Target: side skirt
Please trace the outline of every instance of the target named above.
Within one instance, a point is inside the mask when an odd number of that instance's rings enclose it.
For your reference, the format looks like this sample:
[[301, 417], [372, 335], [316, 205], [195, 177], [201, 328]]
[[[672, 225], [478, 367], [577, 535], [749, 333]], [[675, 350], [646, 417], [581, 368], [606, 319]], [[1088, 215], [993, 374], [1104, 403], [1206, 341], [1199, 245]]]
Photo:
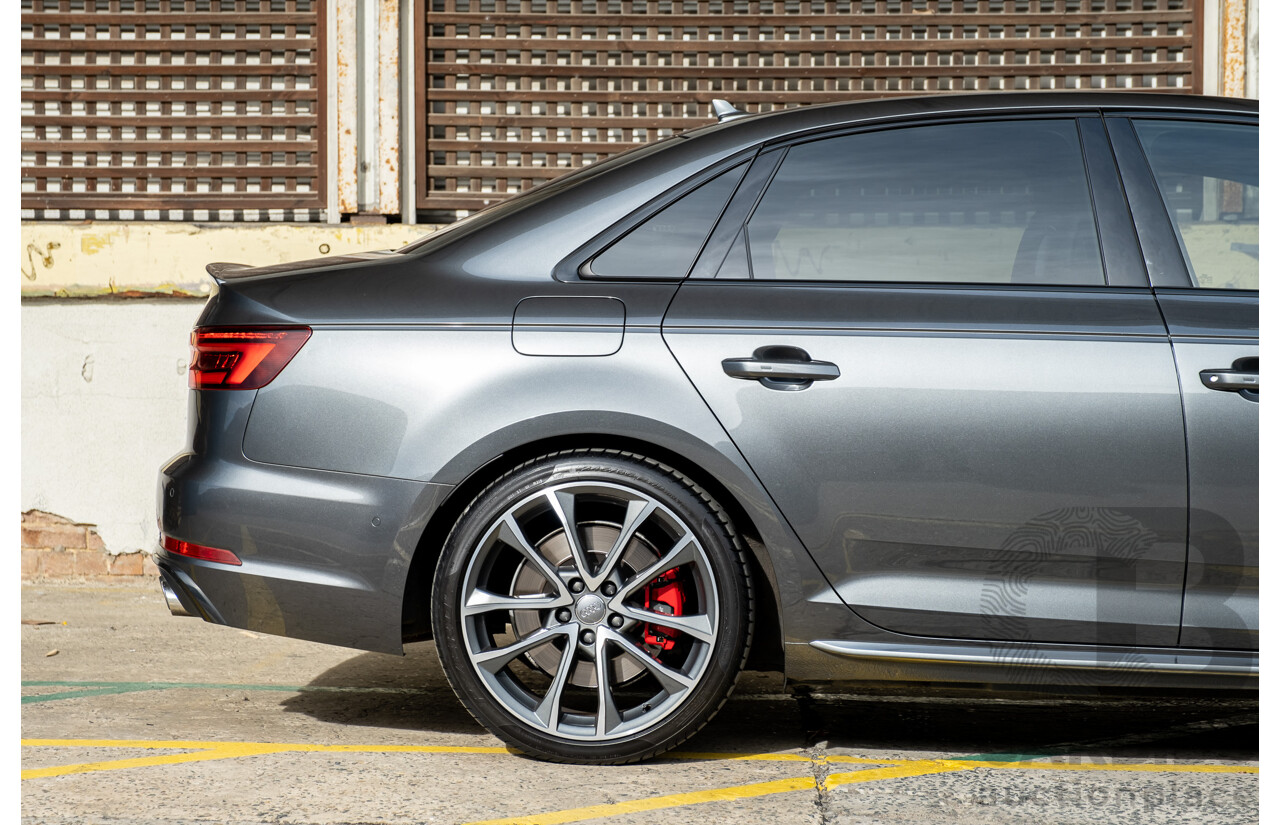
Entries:
[[1259, 662], [1257, 652], [1154, 648], [1127, 648], [1079, 645], [1043, 645], [955, 642], [932, 644], [857, 642], [817, 640], [805, 645], [789, 645], [788, 668], [794, 681], [921, 682], [978, 683], [1041, 686], [1081, 686], [1149, 688], [1175, 687], [1196, 688], [1257, 689]]

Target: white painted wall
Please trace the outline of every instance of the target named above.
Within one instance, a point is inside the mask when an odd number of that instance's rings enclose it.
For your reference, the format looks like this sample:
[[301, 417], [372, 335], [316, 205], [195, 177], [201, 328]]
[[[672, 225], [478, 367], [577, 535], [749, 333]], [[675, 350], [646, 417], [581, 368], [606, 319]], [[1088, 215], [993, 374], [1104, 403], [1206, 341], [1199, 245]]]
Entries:
[[159, 300], [81, 301], [24, 301], [21, 308], [22, 344], [22, 449], [21, 510], [38, 509], [95, 526], [110, 552], [153, 551], [157, 538], [155, 499], [158, 467], [183, 447], [186, 433], [188, 335], [204, 304], [196, 300]]

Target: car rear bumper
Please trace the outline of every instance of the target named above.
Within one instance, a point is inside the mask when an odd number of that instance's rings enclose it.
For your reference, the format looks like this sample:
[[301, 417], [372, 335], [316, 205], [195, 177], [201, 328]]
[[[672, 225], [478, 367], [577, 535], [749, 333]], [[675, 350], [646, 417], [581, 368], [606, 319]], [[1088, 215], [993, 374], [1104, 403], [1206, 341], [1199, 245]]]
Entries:
[[[162, 537], [228, 551], [242, 562], [238, 565], [205, 560], [160, 549], [156, 557], [170, 611], [248, 630], [369, 650], [402, 653], [402, 610], [408, 572], [427, 520], [452, 487], [425, 482], [270, 465], [249, 461], [235, 447], [208, 452], [183, 452], [160, 469], [157, 507]], [[206, 448], [214, 445], [196, 439], [193, 443]]]

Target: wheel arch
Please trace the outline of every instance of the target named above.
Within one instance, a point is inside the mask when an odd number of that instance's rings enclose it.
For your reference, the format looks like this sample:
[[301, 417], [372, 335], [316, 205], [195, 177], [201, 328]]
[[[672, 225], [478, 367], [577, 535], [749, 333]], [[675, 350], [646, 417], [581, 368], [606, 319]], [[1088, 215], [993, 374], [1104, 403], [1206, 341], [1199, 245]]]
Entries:
[[[451, 529], [468, 505], [487, 487], [510, 470], [537, 457], [558, 452], [589, 449], [633, 454], [660, 462], [686, 476], [707, 491], [725, 511], [732, 526], [747, 548], [746, 559], [755, 587], [755, 638], [746, 668], [754, 670], [783, 670], [783, 653], [779, 587], [773, 564], [756, 524], [730, 485], [687, 453], [654, 441], [632, 436], [602, 433], [578, 433], [553, 436], [525, 442], [506, 450], [468, 473], [431, 515], [413, 552], [405, 583], [402, 608], [402, 635], [405, 642], [431, 638], [431, 592], [436, 566]], [[702, 443], [696, 453], [714, 449]]]

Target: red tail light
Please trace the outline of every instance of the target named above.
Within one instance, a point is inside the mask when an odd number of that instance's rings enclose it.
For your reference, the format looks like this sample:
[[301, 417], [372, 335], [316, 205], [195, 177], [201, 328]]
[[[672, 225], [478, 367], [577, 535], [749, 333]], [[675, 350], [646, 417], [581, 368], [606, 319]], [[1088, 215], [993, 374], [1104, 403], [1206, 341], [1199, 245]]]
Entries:
[[188, 376], [189, 387], [195, 389], [229, 389], [244, 390], [257, 389], [270, 383], [296, 354], [310, 337], [312, 331], [307, 327], [246, 327], [242, 328], [198, 328], [191, 333], [191, 361]]
[[209, 547], [179, 540], [165, 534], [162, 545], [166, 551], [194, 558], [233, 565], [242, 566], [241, 560], [233, 553], [227, 550]]

